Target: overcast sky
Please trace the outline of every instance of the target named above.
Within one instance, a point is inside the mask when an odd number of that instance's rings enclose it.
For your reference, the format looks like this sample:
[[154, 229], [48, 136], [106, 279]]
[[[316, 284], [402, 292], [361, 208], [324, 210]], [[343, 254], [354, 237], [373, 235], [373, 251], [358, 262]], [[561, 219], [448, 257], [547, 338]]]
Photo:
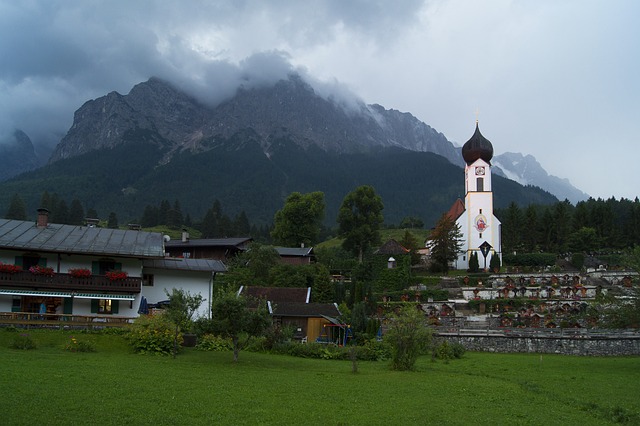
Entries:
[[57, 143], [72, 124], [73, 114], [83, 103], [114, 90], [126, 95], [132, 86], [153, 76], [165, 78], [213, 103], [232, 95], [238, 84], [258, 84], [278, 79], [295, 69], [315, 82], [320, 91], [349, 90], [367, 103], [378, 103], [387, 108], [411, 113], [461, 146], [472, 134], [478, 110], [481, 131], [493, 144], [496, 153], [517, 152], [533, 155], [550, 174], [569, 179], [574, 186], [595, 197], [640, 197], [636, 167], [640, 149], [640, 0], [518, 0], [409, 0], [399, 1], [329, 0], [127, 1], [53, 0], [0, 0], [0, 139], [14, 128], [23, 129], [35, 143]]

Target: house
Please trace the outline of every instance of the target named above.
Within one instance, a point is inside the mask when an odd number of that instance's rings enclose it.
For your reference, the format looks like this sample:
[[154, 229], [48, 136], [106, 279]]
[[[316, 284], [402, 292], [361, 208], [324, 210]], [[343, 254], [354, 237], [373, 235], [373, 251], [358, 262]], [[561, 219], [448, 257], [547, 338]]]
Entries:
[[[37, 222], [0, 219], [0, 313], [15, 314], [26, 320], [35, 319], [56, 321], [60, 319], [70, 320], [72, 316], [85, 316], [88, 322], [98, 318], [106, 322], [137, 317], [143, 298], [151, 304], [166, 299], [165, 290], [178, 287], [210, 299], [212, 282], [216, 274], [226, 270], [221, 261], [165, 258], [164, 236], [159, 233], [130, 230], [110, 229], [93, 226], [75, 226], [49, 223], [47, 209], [38, 209]], [[203, 304], [198, 314], [207, 315], [207, 304]]]
[[327, 334], [326, 327], [332, 327], [336, 323], [335, 319], [341, 315], [337, 303], [311, 303], [311, 288], [289, 288], [248, 286], [239, 288], [238, 294], [244, 295], [249, 298], [266, 300], [271, 315], [275, 324], [294, 327], [295, 331], [294, 338], [305, 341], [315, 341], [319, 339], [326, 339]]
[[253, 239], [248, 237], [230, 238], [190, 239], [187, 232], [183, 231], [182, 236], [180, 241], [176, 241], [170, 240], [165, 243], [165, 250], [170, 257], [182, 258], [213, 259], [226, 261], [234, 257], [239, 253], [247, 250]]
[[226, 272], [227, 268], [222, 261], [211, 259], [165, 258], [161, 259], [147, 259], [143, 260], [142, 292], [148, 304], [156, 304], [167, 299], [167, 292], [171, 292], [172, 288], [179, 288], [193, 295], [200, 294], [204, 299], [202, 304], [196, 312], [195, 317], [211, 318], [211, 303], [213, 296], [213, 285], [217, 274]]
[[279, 247], [275, 247], [283, 263], [293, 265], [306, 265], [311, 264], [315, 257], [313, 252], [313, 248], [309, 247], [310, 248], [302, 247], [297, 248]]
[[91, 226], [74, 226], [48, 223], [48, 210], [39, 208], [37, 222], [0, 219], [0, 261], [4, 265], [0, 270], [0, 312], [18, 312], [50, 314], [105, 315], [136, 316], [142, 292], [141, 280], [144, 259], [164, 258], [163, 236], [159, 233], [100, 228]]

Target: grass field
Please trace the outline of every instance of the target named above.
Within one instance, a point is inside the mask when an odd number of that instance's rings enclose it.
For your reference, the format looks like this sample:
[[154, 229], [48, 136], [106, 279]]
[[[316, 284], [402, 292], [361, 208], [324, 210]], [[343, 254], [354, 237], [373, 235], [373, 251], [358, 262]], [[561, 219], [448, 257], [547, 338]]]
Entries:
[[462, 359], [448, 363], [432, 362], [429, 357], [420, 358], [416, 372], [390, 372], [387, 362], [359, 362], [359, 373], [351, 373], [351, 362], [302, 359], [284, 356], [241, 352], [239, 364], [233, 365], [231, 352], [204, 352], [188, 349], [176, 358], [131, 354], [122, 337], [96, 334], [74, 334], [75, 338], [93, 340], [97, 353], [71, 353], [62, 349], [72, 333], [57, 331], [28, 331], [38, 345], [36, 350], [10, 350], [9, 345], [18, 333], [1, 330], [0, 335], [0, 423], [4, 425], [29, 424], [57, 425], [72, 424], [104, 424], [161, 425], [202, 424], [256, 425], [265, 424], [290, 425], [345, 425], [470, 424], [597, 425], [620, 423], [640, 424], [640, 357], [596, 358], [544, 355], [467, 353]]

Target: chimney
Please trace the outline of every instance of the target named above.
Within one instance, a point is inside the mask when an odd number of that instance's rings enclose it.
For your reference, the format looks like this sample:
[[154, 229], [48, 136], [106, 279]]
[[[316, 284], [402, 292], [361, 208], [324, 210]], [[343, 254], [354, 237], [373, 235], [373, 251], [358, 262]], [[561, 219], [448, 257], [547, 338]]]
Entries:
[[37, 210], [37, 218], [36, 227], [39, 228], [46, 228], [48, 225], [49, 210], [45, 208], [40, 208], [38, 209]]
[[185, 243], [189, 241], [189, 234], [187, 230], [185, 229], [183, 229], [182, 232], [182, 242]]

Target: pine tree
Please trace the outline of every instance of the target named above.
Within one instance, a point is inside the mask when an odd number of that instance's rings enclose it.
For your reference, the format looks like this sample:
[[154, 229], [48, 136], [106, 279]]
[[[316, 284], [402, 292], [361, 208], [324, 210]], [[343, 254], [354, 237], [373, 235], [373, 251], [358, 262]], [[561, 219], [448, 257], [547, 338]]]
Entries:
[[115, 212], [111, 212], [109, 215], [108, 220], [108, 225], [107, 223], [108, 228], [117, 229], [118, 227], [118, 221], [117, 216]]
[[27, 220], [26, 205], [22, 199], [18, 194], [13, 194], [9, 207], [5, 215], [5, 219], [22, 220]]
[[431, 253], [432, 269], [448, 273], [449, 269], [449, 262], [456, 260], [462, 244], [461, 240], [462, 236], [460, 228], [449, 215], [444, 214], [440, 219], [430, 236], [429, 248], [431, 249]]
[[78, 226], [83, 225], [85, 217], [84, 210], [81, 203], [78, 199], [73, 199], [70, 207], [68, 221], [69, 224]]

